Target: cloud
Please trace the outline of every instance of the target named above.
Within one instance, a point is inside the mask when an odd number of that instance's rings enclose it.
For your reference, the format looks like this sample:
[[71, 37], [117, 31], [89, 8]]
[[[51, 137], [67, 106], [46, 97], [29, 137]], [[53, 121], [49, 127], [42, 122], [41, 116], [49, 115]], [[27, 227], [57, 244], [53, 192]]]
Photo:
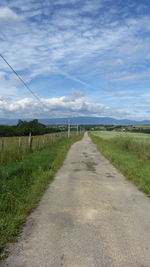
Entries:
[[131, 94], [130, 92], [126, 93], [127, 92], [117, 92], [113, 93], [110, 97], [115, 99], [119, 99], [120, 101], [124, 100], [137, 99], [140, 97], [140, 96], [135, 93], [136, 94]]
[[[31, 87], [35, 88], [41, 85], [42, 90], [39, 89], [38, 94], [45, 98], [56, 96], [68, 95], [68, 91], [72, 88], [84, 90], [86, 87], [86, 94], [90, 99], [92, 90], [93, 108], [98, 99], [103, 99], [103, 105], [110, 107], [113, 103], [111, 97], [105, 98], [105, 94], [119, 90], [134, 90], [133, 81], [138, 81], [139, 86], [143, 82], [143, 88], [148, 88], [148, 80], [150, 73], [149, 67], [150, 49], [150, 28], [149, 23], [150, 17], [149, 13], [143, 13], [145, 8], [133, 1], [132, 5], [127, 5], [120, 1], [95, 0], [91, 1], [87, 0], [83, 1], [79, 0], [60, 0], [52, 1], [28, 0], [24, 1], [16, 0], [3, 0], [0, 6], [0, 26], [1, 30], [0, 51]], [[0, 61], [2, 76], [0, 76], [0, 93], [2, 97], [14, 96], [18, 99], [24, 99], [30, 96], [25, 93], [25, 89], [20, 90], [21, 86], [11, 74], [6, 65]], [[92, 106], [86, 103], [92, 103], [82, 99], [82, 110], [85, 109], [93, 115]], [[119, 98], [120, 101], [127, 100], [135, 100], [137, 96], [125, 95]], [[65, 97], [66, 103], [70, 103], [73, 96], [69, 100]], [[12, 110], [16, 115], [16, 107]], [[52, 93], [47, 89], [48, 88], [52, 89]], [[22, 107], [19, 101], [18, 107]], [[129, 82], [127, 87], [125, 82]], [[72, 110], [70, 106], [71, 112], [77, 112]]]
[[125, 62], [121, 59], [116, 59], [114, 62], [114, 64], [119, 65], [123, 65], [124, 63]]
[[79, 79], [72, 75], [70, 75], [70, 74], [65, 72], [61, 70], [59, 70], [59, 73], [66, 77], [67, 78], [78, 83], [83, 85], [87, 87], [91, 87], [89, 84]]
[[116, 78], [115, 78], [111, 80], [115, 82], [126, 81], [130, 81], [139, 79], [143, 78], [150, 77], [150, 71], [149, 70], [144, 73], [137, 73], [129, 74], [125, 76], [123, 76]]
[[[54, 4], [57, 5], [68, 5], [68, 0], [56, 0]], [[69, 0], [69, 4], [75, 4], [80, 1], [78, 0]]]
[[19, 22], [20, 19], [21, 21], [21, 17], [17, 14], [11, 9], [7, 7], [0, 7], [0, 27], [1, 31], [3, 31], [9, 28], [10, 28], [14, 27], [12, 26]]
[[0, 7], [0, 21], [9, 21], [7, 20], [12, 21], [17, 21], [18, 20], [18, 16], [14, 11], [7, 7]]
[[77, 90], [72, 90], [71, 92], [71, 96], [75, 99], [82, 98], [86, 97], [85, 96], [81, 91]]
[[[7, 34], [7, 43], [0, 45], [2, 51], [10, 51], [8, 57], [17, 69], [22, 69], [27, 63], [30, 70], [30, 76], [37, 68], [39, 73], [43, 76], [43, 71], [50, 62], [55, 65], [67, 73], [70, 73], [70, 66], [73, 70], [73, 66], [83, 67], [87, 59], [94, 60], [96, 66], [97, 59], [102, 55], [107, 55], [107, 50], [112, 50], [112, 56], [114, 57], [116, 47], [120, 47], [121, 51], [126, 51], [121, 48], [125, 45], [127, 39], [129, 48], [128, 51], [129, 54], [130, 48], [137, 41], [134, 36], [135, 28], [135, 21], [138, 27], [143, 27], [143, 20], [126, 20], [125, 24], [114, 26], [114, 19], [108, 15], [112, 12], [108, 10], [108, 14], [102, 15], [94, 18], [91, 16], [81, 16], [83, 11], [88, 10], [92, 16], [94, 8], [96, 11], [105, 1], [93, 1], [95, 2], [85, 1], [78, 9], [75, 5], [74, 9], [69, 6], [68, 8], [53, 9], [53, 5], [47, 7], [47, 11], [51, 12], [53, 10], [52, 17], [49, 12], [48, 16], [44, 17], [47, 2], [47, 0], [43, 6], [39, 1], [35, 2], [27, 1], [26, 4], [17, 2], [13, 0], [10, 5], [16, 6], [23, 12], [24, 20], [20, 26]], [[121, 56], [120, 58], [114, 60], [114, 64], [122, 67], [124, 60]], [[68, 1], [56, 1], [56, 4], [61, 4], [66, 5]], [[35, 15], [38, 15], [40, 20], [40, 26], [38, 20], [35, 20]], [[77, 4], [80, 1], [72, 1], [71, 3]], [[16, 42], [13, 42], [13, 37], [15, 33]], [[130, 35], [130, 40], [126, 37]], [[64, 69], [64, 64], [68, 68]], [[95, 67], [93, 71], [97, 71]], [[7, 8], [12, 12], [11, 9]], [[92, 63], [94, 66], [94, 61]]]
[[145, 100], [144, 103], [146, 104], [150, 104], [150, 100]]
[[[31, 98], [25, 98], [17, 100], [9, 98], [0, 99], [0, 117], [4, 117], [4, 113], [7, 113], [9, 117], [18, 118], [22, 117], [25, 118], [31, 118], [35, 117], [38, 118], [59, 117], [82, 116], [109, 116], [117, 112], [112, 108], [108, 106], [101, 104], [97, 104], [87, 101], [86, 99], [80, 91], [72, 91], [73, 97], [71, 95], [70, 97], [66, 96], [52, 98], [42, 99], [41, 100], [47, 109], [43, 109], [43, 106], [38, 102]], [[118, 111], [118, 117], [121, 113], [125, 114], [125, 112]]]
[[20, 92], [18, 87], [19, 83], [19, 81], [18, 80], [14, 74], [9, 74], [5, 72], [0, 71], [0, 97], [13, 97], [17, 98], [17, 95], [22, 95], [23, 92]]
[[[28, 18], [27, 12], [24, 12], [24, 18], [26, 18], [26, 23], [24, 20], [24, 25], [22, 24], [15, 31], [16, 42], [13, 44], [13, 31], [10, 35], [6, 45], [6, 49], [11, 46], [11, 57], [13, 62], [15, 61], [12, 55], [16, 50], [15, 57], [20, 60], [16, 60], [15, 65], [22, 64], [22, 61], [28, 61], [30, 64], [30, 69], [31, 73], [36, 61], [36, 69], [40, 63], [39, 61], [39, 51], [41, 52], [40, 55], [43, 59], [42, 66], [46, 65], [49, 61], [56, 65], [63, 61], [68, 66], [75, 62], [79, 64], [83, 64], [84, 60], [88, 57], [94, 56], [94, 52], [100, 54], [103, 50], [107, 50], [120, 39], [125, 32], [121, 27], [116, 28], [114, 29], [110, 27], [97, 27], [92, 17], [80, 16], [81, 9], [69, 9], [57, 10], [51, 18], [43, 20], [43, 9], [41, 5], [41, 9], [32, 10], [31, 16], [35, 16], [35, 12], [39, 14], [41, 19], [40, 26], [39, 28], [38, 21], [31, 21], [29, 25], [27, 22]], [[86, 1], [83, 7], [83, 9], [88, 6], [92, 12], [91, 6], [96, 9], [98, 4], [93, 3], [93, 4]], [[98, 18], [96, 23], [101, 24], [100, 18]], [[17, 8], [24, 8], [20, 4]], [[20, 57], [20, 47], [22, 52]], [[27, 1], [26, 8], [29, 5]], [[75, 12], [74, 16], [71, 15]], [[122, 63], [120, 61], [116, 63]], [[42, 73], [42, 67], [41, 69], [41, 75]], [[65, 15], [69, 13], [69, 15]]]

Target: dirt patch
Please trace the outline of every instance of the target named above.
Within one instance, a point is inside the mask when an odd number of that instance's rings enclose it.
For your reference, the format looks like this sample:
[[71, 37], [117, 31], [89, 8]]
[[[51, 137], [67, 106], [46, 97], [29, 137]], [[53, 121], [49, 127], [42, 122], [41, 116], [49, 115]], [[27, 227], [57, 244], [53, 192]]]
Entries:
[[84, 158], [88, 158], [88, 154], [84, 152], [82, 154], [86, 157]]
[[82, 162], [86, 165], [86, 169], [89, 171], [94, 172], [96, 171], [95, 166], [98, 165], [94, 162], [85, 161], [87, 162]]
[[106, 173], [106, 177], [109, 178], [115, 178], [115, 176], [109, 173]]
[[73, 171], [78, 172], [82, 170], [80, 169], [76, 169], [78, 168], [74, 169]]

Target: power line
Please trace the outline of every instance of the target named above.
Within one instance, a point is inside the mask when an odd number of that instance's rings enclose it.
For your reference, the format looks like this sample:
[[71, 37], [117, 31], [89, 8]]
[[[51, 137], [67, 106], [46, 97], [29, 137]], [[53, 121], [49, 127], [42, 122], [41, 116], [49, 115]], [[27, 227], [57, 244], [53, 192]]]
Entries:
[[44, 108], [47, 108], [41, 100], [32, 90], [20, 76], [13, 68], [4, 57], [1, 53], [0, 56], [9, 67], [18, 78], [24, 85], [29, 92], [41, 103], [39, 104], [42, 104]]

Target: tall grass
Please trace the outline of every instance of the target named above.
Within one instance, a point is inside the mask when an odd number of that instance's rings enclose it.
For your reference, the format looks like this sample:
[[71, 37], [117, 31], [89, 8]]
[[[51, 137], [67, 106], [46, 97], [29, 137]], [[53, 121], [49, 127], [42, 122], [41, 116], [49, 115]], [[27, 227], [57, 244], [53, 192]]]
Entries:
[[[33, 145], [29, 146], [29, 138], [28, 136], [16, 137], [8, 137], [0, 138], [0, 165], [5, 165], [11, 162], [16, 162], [14, 161], [22, 160], [24, 156], [35, 151], [38, 151], [44, 148], [48, 145], [58, 141], [60, 138], [67, 137], [67, 133], [65, 132], [61, 133], [49, 134], [38, 136], [32, 136], [32, 144]], [[70, 134], [75, 135], [74, 131]]]
[[91, 133], [95, 136], [97, 136], [103, 139], [112, 139], [114, 137], [128, 137], [134, 139], [134, 141], [140, 142], [144, 142], [149, 143], [150, 141], [150, 134], [140, 133], [127, 132], [123, 132], [107, 131], [95, 131]]
[[114, 133], [111, 138], [102, 137], [101, 133], [100, 135], [92, 133], [90, 135], [93, 141], [97, 146], [100, 151], [123, 173], [127, 178], [131, 180], [137, 185], [139, 189], [146, 193], [150, 197], [150, 142], [146, 142], [146, 139], [142, 139], [143, 137], [138, 134], [138, 138], [136, 138], [136, 134], [128, 135], [125, 134], [119, 135]]
[[111, 143], [116, 147], [117, 147], [123, 151], [129, 152], [129, 153], [134, 155], [138, 157], [139, 159], [149, 161], [150, 159], [150, 142], [146, 143], [148, 142], [138, 140], [138, 141], [132, 137], [126, 136], [119, 137], [118, 135], [118, 137], [114, 137], [110, 142]]
[[[81, 134], [80, 136], [72, 137], [68, 139], [66, 138], [62, 138], [55, 143], [51, 144], [45, 148], [39, 151], [37, 151], [25, 156], [21, 161], [10, 163], [5, 166], [0, 166], [0, 250], [3, 252], [3, 247], [4, 249], [6, 243], [13, 241], [20, 228], [21, 224], [32, 209], [35, 208], [43, 192], [53, 178], [55, 173], [62, 164], [67, 152], [72, 144], [82, 138]], [[1, 254], [1, 258], [3, 257], [3, 253]]]

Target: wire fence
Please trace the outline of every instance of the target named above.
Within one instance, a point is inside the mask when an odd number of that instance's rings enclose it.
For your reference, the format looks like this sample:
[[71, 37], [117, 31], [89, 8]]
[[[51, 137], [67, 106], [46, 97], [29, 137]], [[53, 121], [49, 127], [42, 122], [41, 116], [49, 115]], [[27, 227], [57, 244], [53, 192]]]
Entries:
[[[60, 132], [62, 133], [49, 134], [38, 136], [33, 136], [30, 134], [29, 136], [11, 137], [6, 137], [0, 138], [0, 163], [1, 165], [5, 165], [11, 162], [17, 161], [22, 159], [24, 155], [40, 150], [54, 143], [63, 138], [68, 138], [68, 133], [66, 132]], [[70, 136], [71, 137], [78, 135], [76, 134], [78, 133], [72, 132], [71, 131]]]

